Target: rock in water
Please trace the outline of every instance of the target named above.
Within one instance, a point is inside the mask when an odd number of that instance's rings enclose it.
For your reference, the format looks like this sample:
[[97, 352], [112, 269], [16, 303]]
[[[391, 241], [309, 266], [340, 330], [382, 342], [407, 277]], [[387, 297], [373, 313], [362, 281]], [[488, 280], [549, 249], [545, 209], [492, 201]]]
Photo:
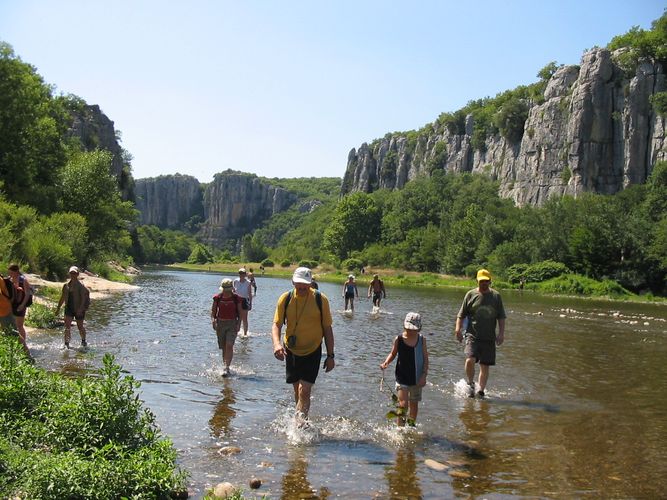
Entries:
[[217, 484], [214, 488], [213, 492], [214, 498], [219, 498], [223, 499], [233, 495], [235, 490], [234, 486], [228, 482], [224, 482]]
[[249, 482], [249, 484], [250, 488], [255, 489], [261, 488], [262, 482], [259, 478], [251, 478]]
[[448, 466], [432, 459], [426, 459], [424, 463], [430, 468], [435, 470], [438, 471], [444, 471], [448, 469]]

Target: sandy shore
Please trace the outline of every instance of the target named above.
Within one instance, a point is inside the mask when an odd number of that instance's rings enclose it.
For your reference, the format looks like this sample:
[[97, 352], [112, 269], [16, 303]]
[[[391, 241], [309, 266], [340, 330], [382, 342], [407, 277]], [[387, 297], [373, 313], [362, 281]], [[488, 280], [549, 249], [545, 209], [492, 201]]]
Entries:
[[[111, 281], [97, 276], [87, 275], [81, 273], [78, 279], [89, 289], [91, 300], [107, 297], [115, 293], [131, 291], [139, 289], [136, 285]], [[27, 274], [25, 275], [32, 286], [46, 286], [61, 289], [65, 281], [61, 282], [57, 282], [45, 280], [37, 275]]]

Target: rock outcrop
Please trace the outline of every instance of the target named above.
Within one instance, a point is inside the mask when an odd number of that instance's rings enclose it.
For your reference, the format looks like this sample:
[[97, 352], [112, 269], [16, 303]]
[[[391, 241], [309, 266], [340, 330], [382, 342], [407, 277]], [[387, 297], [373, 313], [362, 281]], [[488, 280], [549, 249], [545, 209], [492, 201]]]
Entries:
[[134, 182], [131, 175], [129, 165], [125, 165], [123, 150], [118, 141], [118, 135], [113, 122], [102, 112], [98, 105], [82, 104], [71, 111], [72, 122], [67, 136], [78, 138], [86, 152], [101, 149], [108, 151], [112, 154], [111, 174], [116, 178], [123, 200], [134, 200], [133, 186]]
[[154, 225], [164, 229], [184, 229], [184, 225], [189, 221], [202, 222], [204, 216], [202, 187], [197, 179], [187, 175], [175, 174], [137, 180], [135, 184], [136, 207], [140, 213], [140, 224], [145, 225]]
[[192, 230], [199, 227], [197, 236], [204, 242], [216, 247], [228, 240], [239, 238], [259, 227], [269, 217], [290, 207], [296, 200], [296, 196], [287, 190], [269, 185], [254, 175], [229, 170], [215, 175], [212, 183], [202, 186], [195, 177], [177, 174], [136, 180], [136, 205], [140, 213], [140, 224], [151, 224], [163, 228]]
[[609, 194], [617, 192], [632, 184], [645, 183], [656, 161], [667, 160], [665, 129], [665, 117], [655, 113], [649, 100], [652, 95], [667, 89], [662, 65], [645, 62], [640, 63], [634, 75], [629, 79], [616, 63], [613, 54], [605, 49], [596, 48], [584, 53], [580, 66], [565, 66], [556, 71], [547, 84], [542, 104], [531, 103], [520, 141], [513, 143], [498, 134], [487, 137], [483, 148], [472, 148], [473, 121], [470, 115], [466, 118], [465, 130], [454, 134], [437, 121], [424, 128], [422, 133], [394, 133], [370, 144], [365, 143], [349, 153], [341, 194], [355, 191], [370, 192], [380, 188], [401, 189], [410, 180], [439, 168], [454, 172], [474, 172], [488, 174], [499, 181], [501, 196], [512, 198], [517, 204], [541, 204], [552, 196], [573, 195], [588, 191]]
[[228, 170], [214, 176], [213, 182], [208, 185], [204, 193], [204, 222], [199, 235], [202, 240], [209, 244], [216, 245], [222, 241], [240, 237], [251, 232], [272, 215], [285, 210], [296, 201], [296, 196], [285, 189], [272, 186], [262, 181], [254, 175]]

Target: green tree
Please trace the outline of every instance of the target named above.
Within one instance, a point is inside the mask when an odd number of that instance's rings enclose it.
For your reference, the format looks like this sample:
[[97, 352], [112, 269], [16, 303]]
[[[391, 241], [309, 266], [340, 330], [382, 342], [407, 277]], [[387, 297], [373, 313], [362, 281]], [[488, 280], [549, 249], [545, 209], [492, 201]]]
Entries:
[[331, 222], [324, 232], [324, 248], [340, 259], [347, 258], [353, 250], [362, 250], [366, 244], [375, 241], [380, 233], [381, 211], [372, 197], [365, 193], [354, 193], [343, 198], [335, 209]]
[[82, 214], [86, 220], [89, 230], [89, 243], [87, 256], [125, 255], [132, 245], [128, 226], [136, 220], [137, 214], [131, 203], [122, 201], [115, 179], [110, 173], [112, 157], [110, 152], [98, 150], [74, 154], [63, 170], [61, 180], [63, 191], [62, 205], [64, 210]]
[[35, 68], [23, 62], [14, 53], [10, 45], [0, 41], [0, 189], [5, 192], [8, 200], [36, 207], [41, 213], [55, 210], [58, 193], [56, 180], [58, 173], [66, 161], [66, 150], [62, 139], [66, 130], [67, 116], [60, 101], [52, 99], [51, 89], [36, 72]]

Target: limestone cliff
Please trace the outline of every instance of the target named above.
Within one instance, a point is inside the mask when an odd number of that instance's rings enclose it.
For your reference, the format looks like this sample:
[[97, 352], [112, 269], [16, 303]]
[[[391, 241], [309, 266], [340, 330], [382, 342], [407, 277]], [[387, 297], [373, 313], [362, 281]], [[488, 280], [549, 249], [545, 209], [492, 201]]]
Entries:
[[214, 246], [227, 239], [238, 238], [253, 231], [272, 215], [285, 210], [296, 201], [296, 196], [285, 189], [272, 186], [262, 181], [254, 175], [229, 170], [214, 175], [214, 180], [206, 188], [203, 201], [205, 222], [202, 226], [199, 236], [205, 242]]
[[140, 224], [147, 225], [155, 225], [161, 228], [178, 229], [183, 229], [185, 223], [191, 220], [198, 222], [203, 220], [202, 190], [199, 181], [191, 176], [175, 174], [137, 180], [135, 185], [136, 207], [140, 213]]
[[655, 113], [649, 101], [652, 95], [667, 89], [662, 65], [645, 62], [639, 65], [634, 75], [627, 77], [615, 61], [615, 55], [606, 49], [596, 48], [584, 53], [580, 66], [565, 66], [557, 70], [548, 82], [542, 104], [528, 103], [529, 109], [521, 140], [513, 143], [498, 134], [487, 137], [483, 148], [472, 147], [473, 122], [471, 114], [466, 118], [465, 129], [454, 133], [437, 121], [427, 126], [421, 134], [400, 133], [390, 134], [370, 145], [366, 143], [349, 153], [341, 194], [355, 191], [370, 192], [381, 188], [400, 189], [410, 180], [429, 173], [434, 168], [442, 168], [448, 171], [485, 173], [499, 180], [501, 196], [512, 198], [517, 204], [541, 204], [551, 196], [574, 195], [585, 191], [612, 194], [632, 184], [645, 182], [656, 161], [667, 160], [665, 117]]
[[[140, 224], [152, 224], [161, 228], [184, 229], [187, 222], [201, 222], [197, 235], [199, 239], [215, 247], [219, 246], [227, 240], [239, 238], [259, 227], [269, 217], [290, 207], [297, 199], [294, 194], [284, 189], [271, 186], [254, 175], [228, 170], [214, 176], [214, 181], [204, 187], [194, 177], [177, 174], [136, 180], [136, 205], [140, 213]], [[191, 223], [188, 229], [192, 230], [195, 226]]]

